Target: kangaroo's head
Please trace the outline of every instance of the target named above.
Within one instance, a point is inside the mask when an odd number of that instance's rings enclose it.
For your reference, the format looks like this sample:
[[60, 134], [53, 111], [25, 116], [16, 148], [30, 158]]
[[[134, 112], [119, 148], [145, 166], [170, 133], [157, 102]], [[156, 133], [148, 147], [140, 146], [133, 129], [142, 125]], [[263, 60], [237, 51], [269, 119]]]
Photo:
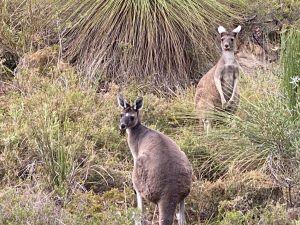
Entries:
[[233, 51], [235, 50], [236, 40], [237, 35], [240, 31], [241, 30], [241, 26], [236, 27], [235, 29], [230, 32], [226, 31], [226, 30], [223, 26], [219, 26], [218, 29], [218, 31], [221, 36], [221, 45], [222, 51]]
[[132, 106], [120, 95], [118, 95], [117, 100], [118, 100], [118, 104], [122, 109], [122, 111], [120, 115], [120, 122], [119, 127], [121, 131], [125, 131], [126, 129], [135, 127], [139, 122], [140, 124], [139, 114], [139, 110], [142, 108], [143, 104], [143, 98], [141, 97], [137, 97], [133, 105]]

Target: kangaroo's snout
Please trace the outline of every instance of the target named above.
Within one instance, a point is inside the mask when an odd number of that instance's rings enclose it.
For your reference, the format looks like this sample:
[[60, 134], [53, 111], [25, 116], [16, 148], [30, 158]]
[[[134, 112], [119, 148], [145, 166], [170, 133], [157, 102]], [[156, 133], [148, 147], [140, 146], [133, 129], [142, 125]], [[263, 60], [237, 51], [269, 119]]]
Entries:
[[121, 131], [126, 129], [126, 125], [124, 124], [120, 124], [119, 128], [120, 128]]
[[226, 51], [230, 51], [234, 49], [235, 45], [235, 40], [234, 36], [231, 36], [233, 35], [223, 33], [223, 36], [221, 40], [221, 45], [222, 49]]

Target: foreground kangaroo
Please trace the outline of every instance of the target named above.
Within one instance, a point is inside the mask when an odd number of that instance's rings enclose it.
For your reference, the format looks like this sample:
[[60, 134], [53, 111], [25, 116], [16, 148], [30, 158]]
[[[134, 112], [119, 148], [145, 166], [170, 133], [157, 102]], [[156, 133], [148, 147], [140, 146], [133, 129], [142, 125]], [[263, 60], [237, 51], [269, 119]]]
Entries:
[[238, 107], [239, 103], [239, 91], [238, 89], [239, 73], [238, 65], [235, 59], [234, 53], [236, 42], [236, 38], [241, 29], [240, 25], [231, 32], [227, 32], [224, 27], [221, 26], [217, 29], [221, 37], [221, 43], [222, 53], [221, 57], [216, 65], [207, 72], [200, 80], [197, 86], [195, 96], [195, 102], [196, 108], [200, 113], [200, 117], [202, 120], [204, 127], [204, 129], [207, 133], [211, 126], [211, 122], [212, 118], [210, 116], [212, 112], [216, 109], [224, 110], [228, 112], [235, 113]]
[[[148, 128], [141, 124], [139, 112], [143, 105], [143, 97], [138, 97], [132, 107], [122, 96], [118, 96], [118, 104], [123, 110], [121, 114], [120, 125], [121, 132], [126, 130], [128, 137], [128, 144], [134, 160], [134, 167], [132, 177], [133, 183], [137, 196], [137, 206], [143, 212], [142, 197], [158, 205], [159, 213], [159, 225], [172, 225], [177, 204], [179, 204], [179, 225], [185, 224], [184, 209], [184, 200], [188, 195], [190, 191], [192, 179], [192, 168], [190, 163], [184, 152], [182, 152], [177, 144], [167, 136], [157, 131]], [[135, 224], [138, 225], [142, 224], [142, 219], [136, 219]]]

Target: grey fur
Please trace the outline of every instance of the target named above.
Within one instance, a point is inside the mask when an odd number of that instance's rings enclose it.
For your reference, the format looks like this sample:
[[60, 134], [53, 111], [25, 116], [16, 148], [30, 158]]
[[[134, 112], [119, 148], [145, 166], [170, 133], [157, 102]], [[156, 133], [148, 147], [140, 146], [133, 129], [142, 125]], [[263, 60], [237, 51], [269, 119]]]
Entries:
[[[172, 225], [176, 209], [178, 203], [184, 204], [183, 202], [190, 192], [192, 179], [192, 168], [190, 163], [184, 152], [182, 152], [177, 144], [167, 136], [155, 130], [148, 128], [140, 123], [139, 112], [132, 107], [124, 109], [120, 121], [120, 126], [128, 132], [128, 144], [134, 159], [134, 167], [132, 177], [134, 188], [143, 198], [158, 205], [159, 211], [159, 225]], [[131, 119], [126, 118], [127, 115], [131, 117], [134, 115], [136, 121], [131, 121]], [[136, 224], [141, 224], [140, 221], [136, 221]], [[183, 209], [183, 205], [181, 205], [181, 212]]]

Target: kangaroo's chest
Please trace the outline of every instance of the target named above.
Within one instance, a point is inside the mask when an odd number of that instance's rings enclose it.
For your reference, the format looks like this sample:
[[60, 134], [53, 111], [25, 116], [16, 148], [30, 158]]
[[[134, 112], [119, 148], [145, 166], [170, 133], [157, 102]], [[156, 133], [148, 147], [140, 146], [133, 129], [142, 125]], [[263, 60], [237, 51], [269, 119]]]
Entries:
[[238, 68], [238, 67], [235, 63], [231, 63], [229, 64], [225, 64], [223, 67], [222, 71], [223, 75], [230, 74], [228, 75], [233, 75]]
[[236, 67], [233, 65], [225, 65], [222, 71], [221, 81], [226, 83], [227, 82], [231, 83], [230, 84], [234, 81], [235, 77], [235, 71]]
[[236, 79], [237, 73], [236, 74], [237, 66], [233, 64], [226, 65], [226, 63], [223, 68], [222, 73], [221, 80], [222, 88], [224, 95], [224, 96], [227, 101], [230, 97], [232, 93], [234, 84], [234, 80]]
[[137, 137], [133, 135], [129, 132], [127, 130], [128, 135], [128, 139], [127, 140], [130, 151], [133, 157], [133, 158], [135, 162], [137, 158], [139, 153], [139, 139], [137, 135]]

